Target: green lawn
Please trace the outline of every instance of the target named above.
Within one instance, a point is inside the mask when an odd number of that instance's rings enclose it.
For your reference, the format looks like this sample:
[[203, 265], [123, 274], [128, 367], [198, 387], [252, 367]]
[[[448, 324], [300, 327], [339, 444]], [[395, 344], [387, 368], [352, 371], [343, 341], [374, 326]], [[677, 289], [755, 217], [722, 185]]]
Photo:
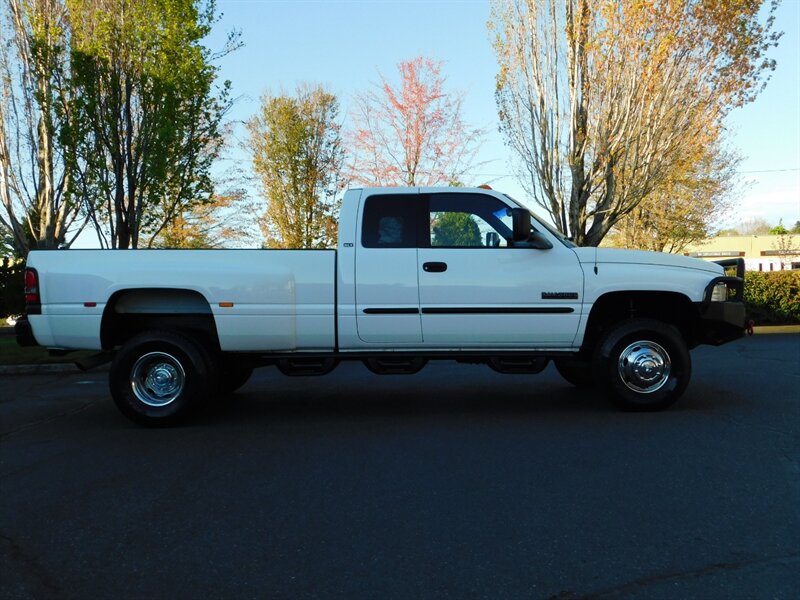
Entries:
[[46, 349], [38, 346], [24, 348], [17, 345], [16, 338], [12, 335], [0, 335], [0, 365], [35, 364], [71, 363], [81, 358], [97, 353], [92, 351], [86, 351], [74, 352], [62, 357], [50, 357]]

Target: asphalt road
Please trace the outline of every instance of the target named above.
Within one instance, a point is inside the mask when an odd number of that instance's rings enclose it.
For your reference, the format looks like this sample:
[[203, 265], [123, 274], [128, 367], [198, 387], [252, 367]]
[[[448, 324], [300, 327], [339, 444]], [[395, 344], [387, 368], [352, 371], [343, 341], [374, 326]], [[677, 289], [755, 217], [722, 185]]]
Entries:
[[0, 598], [342, 598], [346, 599], [509, 598], [800, 598], [800, 335], [758, 335], [723, 347], [694, 350], [694, 378], [682, 402], [659, 414], [620, 414], [592, 391], [579, 391], [562, 382], [552, 366], [539, 376], [503, 376], [481, 366], [435, 363], [416, 376], [374, 376], [360, 365], [345, 365], [323, 378], [289, 378], [263, 368], [241, 392], [190, 426], [167, 430], [139, 429], [117, 413], [106, 392], [105, 374], [4, 376], [0, 383]]

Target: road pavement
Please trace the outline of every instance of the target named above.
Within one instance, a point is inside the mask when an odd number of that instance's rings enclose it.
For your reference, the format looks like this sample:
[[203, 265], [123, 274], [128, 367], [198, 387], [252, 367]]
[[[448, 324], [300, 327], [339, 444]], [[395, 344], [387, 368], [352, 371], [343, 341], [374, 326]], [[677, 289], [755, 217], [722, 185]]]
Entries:
[[720, 348], [701, 347], [693, 351], [694, 377], [683, 399], [671, 410], [654, 414], [619, 413], [594, 391], [576, 390], [561, 380], [551, 365], [540, 376], [500, 376], [484, 366], [434, 363], [415, 376], [374, 376], [359, 364], [345, 364], [327, 377], [289, 378], [262, 368], [245, 388], [188, 426], [157, 431], [134, 426], [116, 411], [108, 395], [104, 372], [0, 376], [0, 598], [378, 598], [382, 599], [471, 598], [799, 598], [800, 587], [800, 334], [746, 338]]

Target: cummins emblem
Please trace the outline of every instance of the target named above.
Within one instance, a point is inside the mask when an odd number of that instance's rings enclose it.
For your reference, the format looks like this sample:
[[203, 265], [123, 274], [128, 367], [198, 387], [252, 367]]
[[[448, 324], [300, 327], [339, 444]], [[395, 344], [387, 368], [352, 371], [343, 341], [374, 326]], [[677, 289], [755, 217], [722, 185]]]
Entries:
[[544, 299], [578, 299], [579, 296], [577, 292], [542, 292], [541, 296], [543, 300]]

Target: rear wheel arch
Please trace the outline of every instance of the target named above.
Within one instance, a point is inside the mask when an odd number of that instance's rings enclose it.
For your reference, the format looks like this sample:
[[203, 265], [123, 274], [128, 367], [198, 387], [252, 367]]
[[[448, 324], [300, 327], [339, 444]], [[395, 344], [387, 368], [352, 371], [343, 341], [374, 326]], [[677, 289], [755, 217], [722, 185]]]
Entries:
[[173, 288], [138, 288], [117, 291], [111, 297], [105, 307], [101, 324], [101, 344], [103, 349], [108, 350], [121, 345], [131, 338], [145, 331], [158, 330], [171, 330], [181, 333], [207, 345], [210, 351], [219, 351], [219, 340], [213, 313], [209, 303], [201, 293], [193, 290]]

